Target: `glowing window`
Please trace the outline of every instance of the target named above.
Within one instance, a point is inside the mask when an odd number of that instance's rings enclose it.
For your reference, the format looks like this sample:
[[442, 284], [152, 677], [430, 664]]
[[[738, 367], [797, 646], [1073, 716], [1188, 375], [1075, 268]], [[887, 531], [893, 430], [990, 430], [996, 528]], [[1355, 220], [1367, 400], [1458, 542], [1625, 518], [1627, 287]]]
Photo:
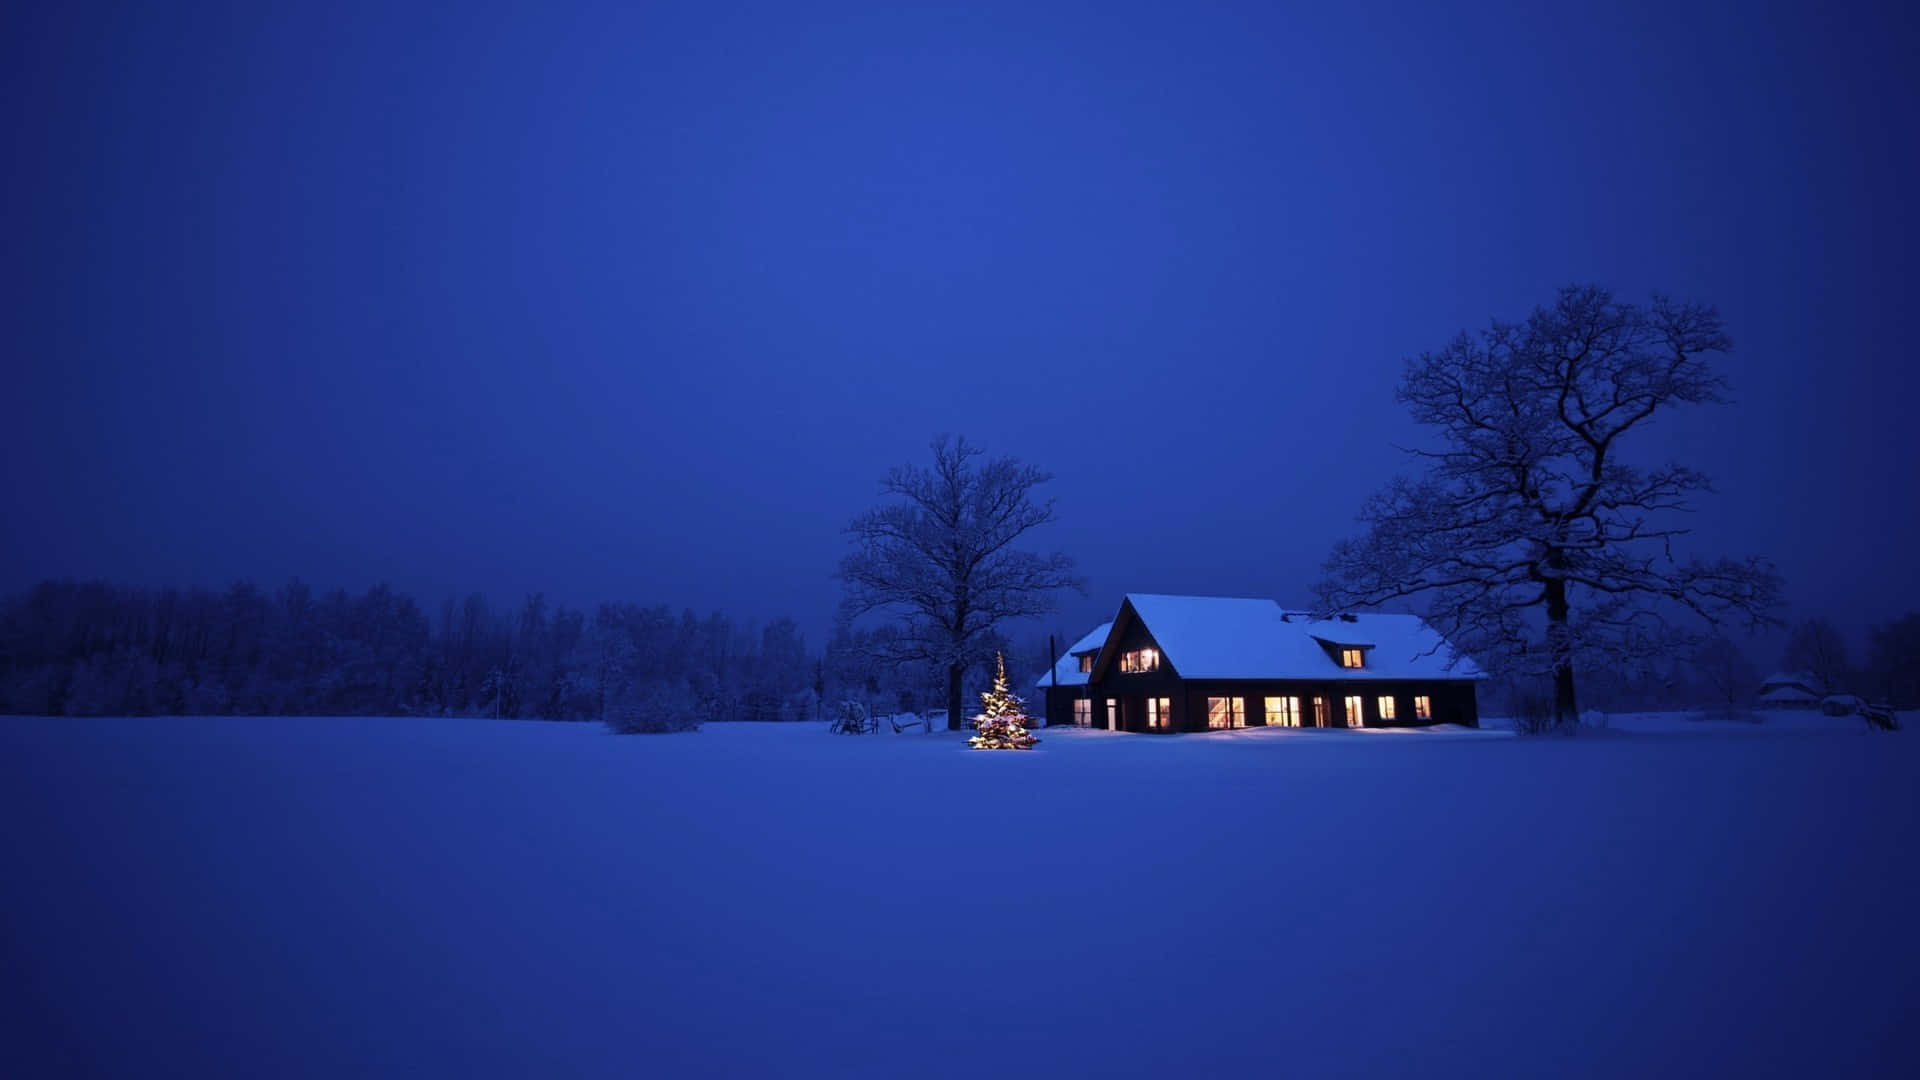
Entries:
[[1084, 699], [1073, 701], [1073, 722], [1075, 726], [1090, 727], [1092, 720], [1092, 701]]
[[1358, 669], [1364, 667], [1364, 659], [1363, 650], [1359, 648], [1342, 648], [1340, 652], [1340, 663], [1343, 668]]
[[1415, 715], [1418, 720], [1430, 720], [1432, 716], [1430, 697], [1422, 695], [1414, 698]]
[[1083, 673], [1091, 673], [1095, 657], [1094, 654], [1087, 654], [1079, 657], [1079, 671]]
[[1147, 725], [1149, 730], [1156, 731], [1170, 730], [1171, 711], [1170, 706], [1170, 698], [1146, 698]]
[[1390, 696], [1380, 696], [1377, 701], [1379, 717], [1384, 721], [1394, 720], [1396, 716], [1395, 707], [1395, 699]]
[[1107, 730], [1120, 730], [1118, 715], [1118, 699], [1108, 699], [1106, 703], [1107, 707]]
[[1267, 726], [1299, 727], [1301, 720], [1299, 697], [1266, 697], [1264, 703], [1264, 708]]
[[1244, 698], [1209, 697], [1208, 702], [1208, 725], [1210, 729], [1240, 728], [1245, 726], [1244, 705]]
[[1157, 670], [1160, 665], [1160, 656], [1157, 650], [1149, 648], [1125, 652], [1120, 656], [1122, 673], [1139, 673]]
[[1364, 726], [1363, 698], [1359, 696], [1348, 696], [1344, 698], [1345, 708], [1345, 726], [1352, 728], [1358, 728]]
[[1317, 696], [1312, 699], [1314, 726], [1322, 728], [1329, 726], [1327, 698]]

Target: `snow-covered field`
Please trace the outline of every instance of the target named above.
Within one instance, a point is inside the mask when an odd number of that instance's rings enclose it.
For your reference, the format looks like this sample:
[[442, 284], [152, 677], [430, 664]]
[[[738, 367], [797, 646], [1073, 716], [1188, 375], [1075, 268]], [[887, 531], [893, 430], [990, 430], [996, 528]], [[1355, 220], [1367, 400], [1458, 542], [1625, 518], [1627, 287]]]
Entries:
[[1920, 732], [1911, 714], [1903, 733], [1873, 736], [1854, 722], [1812, 728], [1614, 720], [1604, 737], [1520, 739], [1496, 732], [1241, 732], [1167, 738], [1051, 730], [1033, 753], [970, 753], [956, 735], [837, 737], [816, 726], [719, 726], [685, 736], [616, 738], [591, 725], [408, 719], [0, 720], [1, 1051], [19, 1075], [258, 1076], [400, 1074], [547, 1076], [1908, 1076], [1920, 1065]]

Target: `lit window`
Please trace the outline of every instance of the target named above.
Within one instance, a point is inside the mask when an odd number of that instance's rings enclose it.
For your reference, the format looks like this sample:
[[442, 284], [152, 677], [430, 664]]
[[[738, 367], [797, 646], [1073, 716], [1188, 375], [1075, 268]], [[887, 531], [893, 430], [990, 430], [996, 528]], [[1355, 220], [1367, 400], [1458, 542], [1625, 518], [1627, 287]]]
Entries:
[[1082, 673], [1091, 673], [1095, 657], [1094, 654], [1086, 654], [1079, 657], [1079, 671]]
[[1362, 696], [1346, 696], [1345, 701], [1345, 725], [1350, 728], [1358, 728], [1364, 726], [1363, 701]]
[[1317, 696], [1312, 699], [1314, 719], [1314, 726], [1322, 728], [1329, 726], [1328, 709], [1328, 703], [1326, 698]]
[[1240, 728], [1245, 726], [1244, 705], [1244, 698], [1235, 697], [1231, 698], [1211, 697], [1208, 700], [1208, 725], [1210, 729]]
[[1342, 648], [1340, 652], [1340, 663], [1343, 668], [1359, 669], [1364, 666], [1363, 650], [1359, 648]]
[[1107, 730], [1121, 730], [1118, 718], [1118, 699], [1107, 699]]
[[1159, 668], [1160, 657], [1157, 650], [1149, 648], [1124, 652], [1121, 657], [1121, 669], [1123, 673], [1138, 673], [1154, 671]]
[[1075, 726], [1090, 727], [1092, 720], [1092, 701], [1084, 699], [1073, 700], [1073, 722]]
[[1170, 729], [1170, 698], [1146, 698], [1147, 724], [1149, 730], [1158, 731], [1165, 731]]
[[1264, 702], [1266, 723], [1270, 726], [1300, 727], [1300, 699], [1296, 697], [1267, 697]]
[[1422, 695], [1414, 697], [1415, 714], [1416, 718], [1422, 720], [1430, 720], [1432, 716], [1430, 697]]
[[1395, 720], [1396, 715], [1394, 698], [1390, 696], [1380, 696], [1377, 703], [1380, 720], [1387, 721]]

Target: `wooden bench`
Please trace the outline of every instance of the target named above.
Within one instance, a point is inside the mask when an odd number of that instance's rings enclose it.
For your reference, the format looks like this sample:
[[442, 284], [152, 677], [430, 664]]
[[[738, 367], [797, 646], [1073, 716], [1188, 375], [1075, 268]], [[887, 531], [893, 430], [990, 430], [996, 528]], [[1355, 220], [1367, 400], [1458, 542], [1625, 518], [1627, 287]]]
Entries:
[[931, 723], [925, 714], [921, 714], [914, 719], [904, 722], [899, 721], [896, 716], [889, 716], [888, 720], [892, 727], [895, 734], [903, 734], [909, 730], [919, 728], [922, 733], [930, 733], [932, 729]]

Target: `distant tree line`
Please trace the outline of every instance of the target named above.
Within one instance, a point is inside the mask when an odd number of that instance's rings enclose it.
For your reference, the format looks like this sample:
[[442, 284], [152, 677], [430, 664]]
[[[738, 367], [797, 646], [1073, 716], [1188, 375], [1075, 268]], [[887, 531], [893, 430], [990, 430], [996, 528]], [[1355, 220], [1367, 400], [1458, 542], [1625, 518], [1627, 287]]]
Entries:
[[[1824, 694], [1850, 694], [1871, 702], [1905, 709], [1920, 706], [1920, 611], [1869, 628], [1869, 650], [1863, 662], [1856, 662], [1841, 629], [1830, 620], [1816, 615], [1794, 622], [1773, 671], [1809, 678], [1810, 688]], [[1764, 674], [1733, 641], [1722, 637], [1708, 640], [1694, 656], [1693, 670], [1712, 687], [1711, 701], [1732, 708], [1751, 706]]]
[[[1756, 663], [1739, 641], [1722, 634], [1706, 638], [1693, 650], [1637, 663], [1597, 668], [1585, 678], [1584, 704], [1605, 712], [1653, 711], [1688, 705], [1732, 713], [1752, 711], [1763, 681], [1772, 671], [1809, 675], [1818, 691], [1853, 694], [1871, 702], [1906, 709], [1920, 707], [1920, 612], [1913, 612], [1869, 628], [1867, 655], [1857, 663], [1841, 629], [1829, 619], [1813, 615], [1793, 623], [1778, 658], [1769, 666]], [[1536, 679], [1498, 677], [1483, 688], [1483, 710], [1508, 713], [1523, 702], [1551, 691]]]
[[0, 713], [69, 716], [186, 714], [459, 715], [606, 721], [618, 730], [678, 730], [712, 720], [797, 720], [814, 718], [816, 697], [826, 690], [824, 665], [810, 654], [795, 620], [782, 617], [756, 630], [719, 615], [611, 602], [585, 612], [531, 596], [516, 608], [498, 609], [480, 594], [445, 601], [434, 614], [383, 584], [356, 595], [340, 590], [320, 594], [297, 579], [269, 592], [244, 581], [225, 589], [127, 587], [98, 582], [49, 581], [0, 602]]
[[1870, 628], [1868, 638], [1869, 648], [1863, 662], [1856, 663], [1838, 626], [1821, 617], [1806, 618], [1793, 626], [1779, 664], [1784, 671], [1809, 673], [1824, 691], [1854, 694], [1872, 700], [1902, 707], [1920, 706], [1920, 612], [1913, 612]]

